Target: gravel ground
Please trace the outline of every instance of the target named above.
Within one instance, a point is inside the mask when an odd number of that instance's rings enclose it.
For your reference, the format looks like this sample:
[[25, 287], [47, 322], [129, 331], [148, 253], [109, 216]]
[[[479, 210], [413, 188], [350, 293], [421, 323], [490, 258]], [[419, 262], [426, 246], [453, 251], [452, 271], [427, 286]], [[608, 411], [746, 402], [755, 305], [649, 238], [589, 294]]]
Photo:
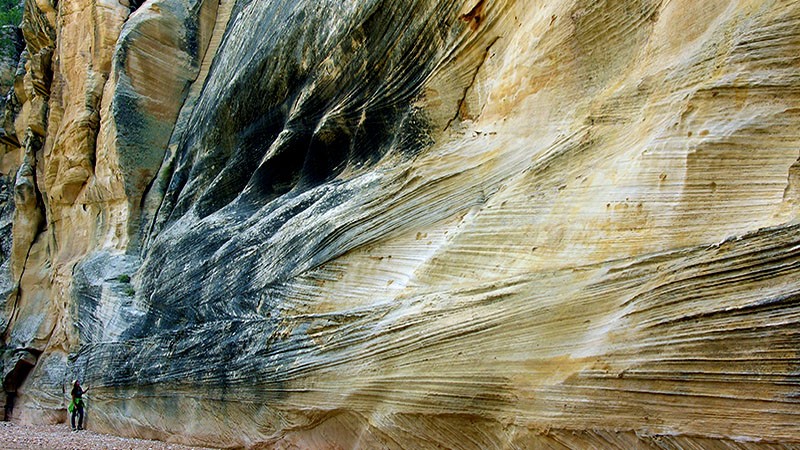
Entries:
[[0, 422], [0, 447], [4, 450], [36, 449], [59, 450], [93, 450], [97, 449], [110, 450], [173, 450], [206, 449], [201, 447], [192, 447], [156, 441], [126, 438], [98, 433], [86, 430], [73, 433], [67, 424], [40, 426], [30, 426], [20, 425], [8, 422]]

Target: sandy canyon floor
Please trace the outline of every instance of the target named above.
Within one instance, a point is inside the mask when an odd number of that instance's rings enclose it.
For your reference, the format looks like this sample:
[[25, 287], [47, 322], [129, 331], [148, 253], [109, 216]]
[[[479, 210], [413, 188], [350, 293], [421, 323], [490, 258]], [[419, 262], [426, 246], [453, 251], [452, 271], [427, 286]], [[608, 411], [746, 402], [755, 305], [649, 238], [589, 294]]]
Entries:
[[98, 433], [87, 430], [72, 433], [67, 424], [43, 426], [29, 426], [19, 425], [7, 422], [0, 422], [0, 440], [3, 444], [3, 448], [10, 450], [34, 449], [93, 450], [170, 450], [205, 449], [200, 447], [191, 447], [157, 441], [138, 439], [133, 439]]

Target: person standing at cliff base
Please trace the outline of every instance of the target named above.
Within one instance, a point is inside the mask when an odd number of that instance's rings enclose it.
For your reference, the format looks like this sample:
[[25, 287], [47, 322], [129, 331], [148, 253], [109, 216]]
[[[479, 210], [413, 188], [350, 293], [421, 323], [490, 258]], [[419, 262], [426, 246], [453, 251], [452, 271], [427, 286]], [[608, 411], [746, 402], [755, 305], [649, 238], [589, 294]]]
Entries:
[[[72, 400], [68, 408], [71, 416], [71, 425], [72, 431], [83, 430], [84, 410], [84, 405], [82, 396], [88, 389], [82, 389], [78, 381], [74, 379], [71, 394]], [[76, 428], [76, 416], [78, 416], [78, 424]]]

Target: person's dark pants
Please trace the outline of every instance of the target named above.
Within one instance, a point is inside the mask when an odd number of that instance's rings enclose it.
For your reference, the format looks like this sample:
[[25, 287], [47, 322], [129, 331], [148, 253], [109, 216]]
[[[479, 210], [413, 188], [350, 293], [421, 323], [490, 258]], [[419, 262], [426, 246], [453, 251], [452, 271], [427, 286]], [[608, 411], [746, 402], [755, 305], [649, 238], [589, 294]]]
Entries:
[[76, 416], [78, 416], [78, 424], [77, 429], [83, 429], [84, 412], [83, 403], [76, 405], [71, 414], [71, 425], [72, 429], [76, 429], [75, 420]]

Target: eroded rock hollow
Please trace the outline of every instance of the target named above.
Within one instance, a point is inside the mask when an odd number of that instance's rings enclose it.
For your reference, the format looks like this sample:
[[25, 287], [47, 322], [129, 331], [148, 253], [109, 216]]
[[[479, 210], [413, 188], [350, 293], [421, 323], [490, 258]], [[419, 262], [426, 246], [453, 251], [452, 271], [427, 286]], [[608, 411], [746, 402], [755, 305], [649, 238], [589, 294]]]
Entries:
[[10, 418], [24, 423], [65, 421], [69, 382], [76, 377], [88, 386], [88, 426], [99, 431], [221, 447], [314, 448], [674, 448], [754, 448], [799, 445], [800, 255], [800, 3], [790, 1], [538, 0], [27, 0], [21, 29], [25, 42], [5, 105], [2, 135], [0, 323], [3, 334], [2, 376]]

